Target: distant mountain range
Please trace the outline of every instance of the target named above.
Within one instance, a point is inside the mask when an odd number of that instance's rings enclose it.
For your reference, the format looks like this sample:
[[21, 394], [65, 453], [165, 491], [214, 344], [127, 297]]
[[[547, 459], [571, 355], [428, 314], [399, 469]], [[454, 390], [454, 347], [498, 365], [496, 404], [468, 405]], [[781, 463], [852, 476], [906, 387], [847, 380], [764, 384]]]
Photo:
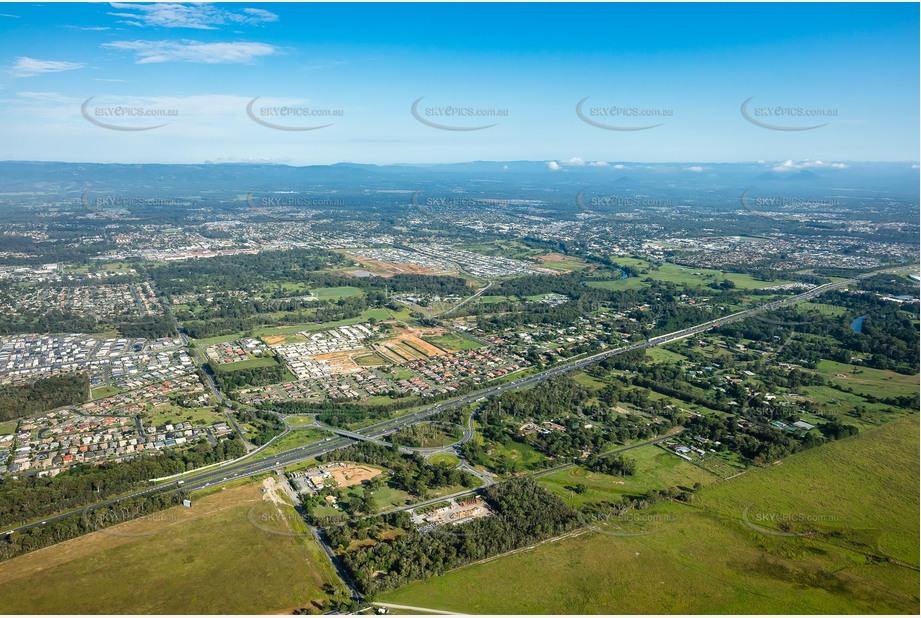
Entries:
[[223, 198], [258, 190], [261, 194], [300, 192], [315, 194], [369, 195], [420, 190], [533, 199], [555, 192], [572, 195], [583, 189], [598, 192], [610, 191], [675, 196], [685, 199], [714, 194], [737, 195], [751, 186], [760, 191], [793, 191], [805, 198], [834, 195], [918, 202], [919, 171], [916, 163], [852, 163], [831, 165], [820, 163], [638, 163], [578, 164], [542, 161], [474, 162], [450, 164], [411, 164], [382, 166], [350, 163], [298, 167], [271, 164], [225, 163], [194, 165], [156, 164], [112, 164], [8, 161], [0, 163], [0, 201], [8, 204], [24, 198], [73, 198], [87, 189], [152, 196]]

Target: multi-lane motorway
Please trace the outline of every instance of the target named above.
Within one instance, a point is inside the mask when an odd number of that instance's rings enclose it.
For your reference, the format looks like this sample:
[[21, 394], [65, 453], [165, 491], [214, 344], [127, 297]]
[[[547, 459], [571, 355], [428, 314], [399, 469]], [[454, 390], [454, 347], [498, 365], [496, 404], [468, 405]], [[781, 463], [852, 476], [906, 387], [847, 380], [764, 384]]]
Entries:
[[661, 345], [727, 324], [808, 300], [827, 291], [848, 286], [879, 271], [843, 281], [828, 283], [811, 289], [806, 292], [735, 313], [671, 333], [654, 337], [646, 341], [616, 348], [568, 361], [539, 373], [440, 402], [408, 414], [374, 424], [353, 432], [336, 430], [336, 436], [317, 442], [284, 451], [272, 457], [264, 457], [258, 453], [205, 470], [190, 472], [167, 484], [147, 487], [123, 496], [100, 502], [84, 509], [77, 509], [35, 522], [10, 529], [1, 534], [18, 531], [42, 525], [93, 509], [117, 503], [123, 500], [156, 492], [192, 491], [217, 486], [250, 476], [270, 472], [275, 469], [304, 462], [338, 449], [357, 443], [359, 439], [375, 441], [408, 426], [424, 421], [442, 412], [472, 404], [508, 391], [533, 385], [555, 376], [583, 368], [611, 357], [632, 351]]

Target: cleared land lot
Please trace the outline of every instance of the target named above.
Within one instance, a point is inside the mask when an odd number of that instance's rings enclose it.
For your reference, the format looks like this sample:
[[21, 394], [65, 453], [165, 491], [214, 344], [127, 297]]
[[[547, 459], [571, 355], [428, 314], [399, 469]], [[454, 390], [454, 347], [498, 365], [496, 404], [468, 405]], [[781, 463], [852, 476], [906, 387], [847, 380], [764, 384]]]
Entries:
[[[151, 520], [129, 522], [113, 528], [120, 532], [147, 536], [118, 536], [105, 532], [92, 533], [0, 564], [0, 613], [68, 614], [81, 613], [204, 613], [254, 614], [296, 609], [327, 598], [322, 585], [335, 581], [332, 569], [310, 537], [271, 534], [254, 526], [247, 517], [249, 510], [265, 501], [258, 487], [252, 484], [216, 493], [194, 501], [191, 509], [179, 507], [151, 516]], [[293, 508], [280, 505], [275, 527], [293, 525]]]
[[[787, 457], [782, 463], [704, 488], [693, 505], [669, 503], [640, 512], [664, 517], [652, 535], [628, 537], [589, 533], [469, 567], [381, 596], [383, 602], [473, 613], [919, 613], [918, 537], [919, 533], [918, 471], [919, 429], [915, 415], [853, 438]], [[821, 532], [813, 536], [783, 537], [758, 531], [746, 524], [741, 513], [750, 505], [749, 521], [756, 521], [756, 515], [799, 516], [811, 521], [794, 523], [794, 533]], [[757, 520], [760, 527], [780, 531], [775, 522]], [[909, 566], [886, 561], [888, 556]]]

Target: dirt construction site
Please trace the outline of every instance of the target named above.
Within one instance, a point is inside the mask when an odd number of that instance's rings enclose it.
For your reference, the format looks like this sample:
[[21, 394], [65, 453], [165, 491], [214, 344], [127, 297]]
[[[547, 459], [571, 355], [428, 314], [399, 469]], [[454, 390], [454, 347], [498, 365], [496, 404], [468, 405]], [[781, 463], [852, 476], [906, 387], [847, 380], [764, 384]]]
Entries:
[[335, 463], [322, 467], [328, 472], [339, 487], [347, 487], [357, 485], [378, 475], [383, 474], [381, 470], [362, 465], [351, 463]]
[[420, 335], [444, 334], [439, 329], [418, 329], [400, 328], [396, 330], [396, 335], [374, 346], [376, 352], [392, 362], [399, 363], [428, 358], [446, 354], [446, 351], [422, 339]]
[[373, 273], [381, 276], [388, 277], [399, 274], [420, 274], [431, 275], [450, 271], [437, 271], [417, 265], [408, 263], [396, 263], [380, 261], [361, 256], [345, 254], [350, 258], [361, 264]]

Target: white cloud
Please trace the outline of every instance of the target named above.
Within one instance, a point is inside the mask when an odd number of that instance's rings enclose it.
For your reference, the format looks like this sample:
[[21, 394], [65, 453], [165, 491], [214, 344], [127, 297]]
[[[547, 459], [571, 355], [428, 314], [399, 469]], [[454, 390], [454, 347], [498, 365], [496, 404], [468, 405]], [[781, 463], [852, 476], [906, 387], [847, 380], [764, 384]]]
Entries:
[[699, 173], [704, 171], [704, 168], [701, 166], [692, 166], [685, 169], [688, 169], [686, 170], [692, 172]]
[[622, 164], [617, 164], [611, 167], [614, 169], [616, 169], [620, 170], [625, 169], [625, 166]]
[[59, 93], [53, 92], [20, 91], [15, 94], [19, 97], [31, 101], [35, 101], [57, 103], [65, 103], [69, 104], [76, 101]]
[[121, 3], [111, 3], [112, 7], [123, 12], [110, 12], [112, 16], [126, 18], [120, 22], [139, 27], [157, 27], [213, 30], [222, 25], [233, 24], [253, 25], [277, 21], [278, 16], [268, 10], [257, 8], [246, 8], [239, 11], [229, 10], [206, 4], [157, 3], [144, 5]]
[[547, 167], [552, 171], [558, 171], [562, 169], [561, 165], [557, 162], [555, 161], [551, 161], [547, 163]]
[[581, 157], [573, 157], [567, 160], [560, 161], [556, 163], [562, 167], [582, 167], [586, 166], [593, 167], [606, 167], [610, 164], [604, 161], [591, 161], [587, 162]]
[[27, 57], [18, 57], [16, 62], [9, 73], [16, 77], [29, 77], [41, 74], [55, 72], [59, 72], [78, 69], [84, 67], [85, 63], [78, 63], [63, 61], [40, 60]]
[[133, 52], [137, 55], [136, 64], [147, 64], [173, 61], [210, 64], [225, 63], [246, 63], [258, 57], [272, 55], [279, 49], [269, 44], [246, 42], [208, 43], [188, 40], [180, 41], [150, 41], [136, 40], [106, 43], [101, 46], [119, 50]]
[[782, 173], [806, 169], [826, 168], [827, 169], [845, 169], [849, 166], [843, 163], [826, 163], [820, 160], [807, 160], [800, 162], [796, 162], [792, 160], [787, 160], [781, 164], [773, 167], [771, 171]]
[[245, 15], [236, 16], [232, 16], [231, 19], [243, 23], [251, 24], [273, 22], [278, 20], [278, 16], [275, 14], [267, 10], [256, 8], [246, 8], [241, 12]]

